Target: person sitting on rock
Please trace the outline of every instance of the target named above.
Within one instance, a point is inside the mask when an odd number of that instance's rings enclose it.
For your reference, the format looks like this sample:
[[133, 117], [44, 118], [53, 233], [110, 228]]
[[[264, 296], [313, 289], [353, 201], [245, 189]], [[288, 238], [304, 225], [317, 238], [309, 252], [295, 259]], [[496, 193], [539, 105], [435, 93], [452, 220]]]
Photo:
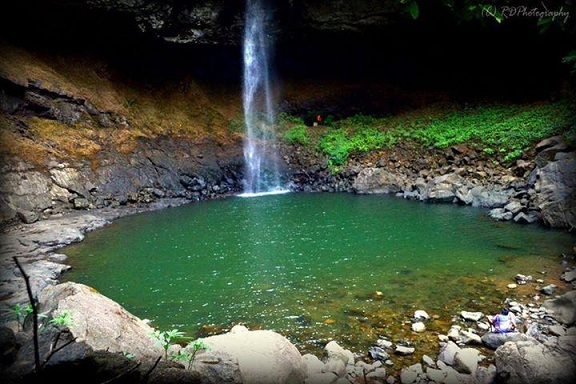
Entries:
[[507, 308], [503, 308], [501, 312], [490, 319], [489, 317], [488, 319], [492, 327], [493, 332], [501, 333], [514, 332], [516, 331], [516, 320], [514, 314], [510, 312]]

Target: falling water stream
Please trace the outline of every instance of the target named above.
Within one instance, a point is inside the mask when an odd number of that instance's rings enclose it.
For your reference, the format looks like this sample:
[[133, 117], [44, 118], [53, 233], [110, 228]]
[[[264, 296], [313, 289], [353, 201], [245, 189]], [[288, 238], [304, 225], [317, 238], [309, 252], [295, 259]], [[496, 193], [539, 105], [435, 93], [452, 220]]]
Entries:
[[270, 155], [269, 151], [275, 142], [275, 126], [276, 122], [273, 98], [271, 86], [270, 59], [271, 40], [266, 30], [268, 13], [260, 0], [247, 0], [246, 19], [243, 58], [244, 62], [243, 85], [243, 102], [246, 134], [244, 145], [244, 155], [246, 166], [244, 191], [247, 196], [265, 193], [274, 193], [284, 190], [281, 185], [278, 163], [274, 155]]

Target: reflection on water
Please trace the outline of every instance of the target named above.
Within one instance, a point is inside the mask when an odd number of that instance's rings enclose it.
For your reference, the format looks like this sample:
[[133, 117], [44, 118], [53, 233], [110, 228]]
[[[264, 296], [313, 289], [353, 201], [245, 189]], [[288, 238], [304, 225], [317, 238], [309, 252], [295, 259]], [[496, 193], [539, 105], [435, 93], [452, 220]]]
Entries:
[[426, 328], [445, 333], [452, 316], [462, 310], [479, 310], [490, 312], [498, 308], [508, 293], [503, 287], [518, 273], [535, 275], [548, 270], [550, 277], [560, 272], [559, 255], [570, 251], [576, 238], [561, 231], [494, 221], [486, 217], [486, 211], [474, 208], [412, 202], [385, 196], [361, 196], [346, 194], [282, 194], [248, 198], [236, 197], [147, 213], [121, 219], [106, 228], [89, 234], [82, 243], [64, 249], [73, 268], [64, 278], [92, 286], [140, 317], [152, 320], [152, 325], [161, 329], [176, 328], [195, 336], [220, 331], [238, 323], [275, 330], [287, 336], [304, 352], [315, 352], [332, 338], [351, 350], [364, 350], [380, 336], [402, 337], [418, 344], [424, 336], [411, 334], [409, 323], [415, 309], [424, 309], [435, 318]]

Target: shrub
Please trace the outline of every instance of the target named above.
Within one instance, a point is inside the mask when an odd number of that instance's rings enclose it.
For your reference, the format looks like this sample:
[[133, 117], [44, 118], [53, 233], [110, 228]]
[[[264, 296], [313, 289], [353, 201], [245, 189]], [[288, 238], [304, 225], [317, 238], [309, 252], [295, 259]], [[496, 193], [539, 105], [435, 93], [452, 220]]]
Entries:
[[496, 106], [482, 106], [452, 113], [447, 116], [420, 127], [415, 130], [413, 135], [416, 140], [427, 146], [443, 148], [456, 144], [467, 142], [484, 148], [484, 152], [490, 155], [495, 153], [494, 147], [503, 155], [506, 162], [519, 158], [530, 145], [537, 141], [556, 134], [562, 133], [569, 126], [570, 112], [566, 103], [542, 103], [541, 104]]
[[284, 133], [284, 138], [291, 144], [298, 144], [305, 145], [310, 142], [310, 137], [308, 133], [308, 128], [303, 124], [299, 124], [294, 126]]

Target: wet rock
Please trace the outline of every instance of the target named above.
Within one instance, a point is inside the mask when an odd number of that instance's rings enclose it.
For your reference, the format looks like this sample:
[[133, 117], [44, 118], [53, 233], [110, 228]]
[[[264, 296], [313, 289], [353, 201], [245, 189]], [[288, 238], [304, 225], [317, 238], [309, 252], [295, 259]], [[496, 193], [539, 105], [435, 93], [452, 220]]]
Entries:
[[521, 274], [517, 274], [515, 277], [516, 283], [519, 285], [524, 285], [530, 282], [532, 282], [533, 279], [532, 276], [528, 275], [528, 276]]
[[426, 320], [430, 319], [430, 317], [426, 311], [422, 310], [416, 310], [414, 314], [414, 319], [417, 320]]
[[22, 220], [22, 222], [26, 224], [30, 224], [35, 222], [39, 220], [39, 216], [36, 212], [30, 211], [23, 211], [21, 210], [17, 212], [18, 217]]
[[400, 379], [401, 384], [408, 384], [417, 382], [421, 379], [425, 379], [425, 375], [421, 364], [415, 364], [401, 370]]
[[320, 360], [317, 356], [310, 354], [306, 354], [302, 356], [302, 360], [303, 368], [305, 373], [305, 377], [309, 377], [313, 375], [318, 373], [322, 373], [324, 367], [324, 363], [320, 361]]
[[16, 360], [17, 350], [17, 340], [13, 330], [5, 326], [0, 326], [0, 368], [7, 366], [11, 364]]
[[527, 214], [523, 212], [518, 213], [513, 219], [515, 222], [520, 223], [531, 224], [536, 222], [540, 220], [541, 214], [535, 211], [529, 211]]
[[465, 311], [461, 311], [461, 315], [463, 319], [473, 321], [477, 321], [481, 319], [484, 316], [483, 313], [479, 312], [473, 312]]
[[576, 280], [576, 269], [571, 269], [573, 270], [568, 270], [563, 273], [561, 277], [564, 281], [568, 283], [573, 281]]
[[426, 329], [426, 327], [424, 323], [422, 322], [415, 322], [417, 323], [413, 323], [411, 326], [412, 331], [419, 333], [425, 331]]
[[512, 212], [508, 212], [503, 208], [495, 208], [491, 210], [490, 210], [488, 214], [490, 217], [496, 220], [501, 221], [508, 221], [513, 219], [513, 215]]
[[415, 348], [401, 345], [397, 345], [394, 351], [395, 354], [400, 355], [410, 355], [414, 353], [415, 352]]
[[324, 348], [323, 353], [323, 360], [328, 361], [334, 359], [338, 359], [342, 361], [345, 365], [351, 363], [349, 364], [354, 364], [354, 358], [353, 354], [349, 351], [341, 347], [338, 343], [334, 341], [330, 341]]

